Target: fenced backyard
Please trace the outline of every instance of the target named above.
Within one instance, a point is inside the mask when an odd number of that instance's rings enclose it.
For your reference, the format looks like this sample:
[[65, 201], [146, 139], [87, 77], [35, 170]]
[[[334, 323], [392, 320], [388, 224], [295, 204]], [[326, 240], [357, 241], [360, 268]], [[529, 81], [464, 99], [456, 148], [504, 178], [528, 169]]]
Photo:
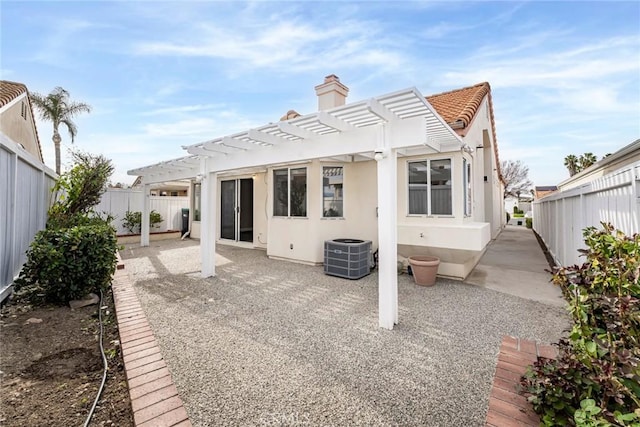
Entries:
[[549, 195], [533, 203], [534, 229], [544, 241], [549, 251], [558, 264], [567, 266], [584, 262], [579, 256], [578, 249], [584, 249], [582, 229], [592, 226], [599, 227], [601, 222], [609, 222], [629, 236], [639, 232], [640, 212], [640, 162], [636, 162], [576, 188]]
[[[101, 201], [94, 209], [98, 212], [107, 212], [116, 218], [112, 224], [116, 228], [118, 236], [131, 233], [123, 226], [123, 220], [127, 211], [136, 212], [141, 212], [143, 207], [143, 190], [139, 189], [118, 189], [110, 188], [103, 195]], [[181, 230], [181, 208], [189, 208], [189, 197], [150, 196], [150, 209], [160, 213], [163, 219], [158, 228], [151, 230], [161, 232], [171, 230]]]
[[14, 278], [19, 272], [26, 259], [26, 252], [35, 234], [45, 227], [51, 191], [57, 177], [56, 173], [45, 166], [36, 158], [21, 147], [0, 134], [0, 300], [4, 299]]

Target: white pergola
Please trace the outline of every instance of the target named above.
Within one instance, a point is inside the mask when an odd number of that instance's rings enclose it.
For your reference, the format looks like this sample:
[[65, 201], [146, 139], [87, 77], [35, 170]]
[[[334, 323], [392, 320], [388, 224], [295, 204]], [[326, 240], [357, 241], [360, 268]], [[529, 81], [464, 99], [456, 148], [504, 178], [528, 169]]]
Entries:
[[191, 155], [128, 171], [129, 175], [141, 176], [145, 194], [142, 217], [141, 246], [149, 245], [149, 196], [150, 184], [181, 179], [195, 178], [201, 181], [201, 257], [203, 278], [215, 276], [217, 178], [219, 173], [236, 171], [244, 169], [328, 158], [346, 161], [354, 161], [375, 159], [377, 163], [377, 177], [379, 262], [379, 326], [390, 330], [398, 321], [397, 273], [397, 160], [399, 156], [446, 151], [465, 147], [463, 141], [439, 115], [416, 88], [409, 89], [267, 125], [200, 143], [182, 147]]

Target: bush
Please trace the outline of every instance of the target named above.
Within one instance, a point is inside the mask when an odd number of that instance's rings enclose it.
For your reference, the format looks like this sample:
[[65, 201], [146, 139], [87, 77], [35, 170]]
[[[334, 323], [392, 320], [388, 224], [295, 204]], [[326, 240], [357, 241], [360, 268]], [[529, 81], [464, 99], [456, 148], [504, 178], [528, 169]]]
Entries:
[[581, 251], [588, 259], [583, 265], [559, 269], [552, 280], [560, 286], [568, 302], [573, 324], [569, 337], [559, 342], [559, 355], [557, 360], [539, 358], [522, 380], [525, 391], [531, 394], [529, 399], [545, 425], [576, 425], [581, 426], [640, 425], [640, 285], [640, 234], [628, 237], [608, 224], [603, 224], [603, 230], [597, 230], [593, 227], [586, 228], [583, 233], [588, 249]]
[[526, 218], [526, 228], [531, 229], [532, 229], [533, 221], [533, 219], [531, 218]]
[[16, 295], [33, 303], [42, 303], [46, 302], [64, 304], [71, 300], [81, 298], [91, 292], [97, 292], [108, 287], [117, 262], [117, 242], [114, 228], [105, 223], [100, 223], [96, 220], [94, 225], [84, 225], [61, 229], [46, 229], [37, 233], [27, 253], [27, 260], [15, 284]]
[[524, 213], [518, 212], [520, 213], [514, 213], [513, 216], [515, 218], [524, 218]]
[[71, 152], [75, 163], [72, 169], [59, 177], [53, 189], [54, 201], [48, 212], [47, 228], [62, 228], [85, 224], [87, 219], [92, 214], [92, 208], [100, 202], [102, 195], [106, 190], [109, 177], [114, 169], [111, 161], [102, 156], [94, 156], [79, 152]]
[[506, 212], [506, 220], [507, 224], [509, 222], [511, 218], [509, 212]]
[[[141, 232], [141, 219], [142, 213], [138, 211], [127, 211], [123, 220], [123, 225], [130, 233], [135, 234]], [[159, 224], [163, 222], [163, 218], [159, 213], [154, 210], [150, 211], [150, 228], [159, 228]]]
[[84, 153], [76, 152], [71, 154], [76, 162], [71, 170], [60, 176], [53, 189], [54, 201], [49, 209], [46, 229], [37, 233], [27, 252], [27, 260], [14, 284], [17, 297], [26, 299], [33, 303], [65, 303], [73, 299], [81, 298], [91, 292], [96, 292], [108, 286], [116, 264], [117, 243], [114, 229], [110, 224], [114, 217], [107, 215], [103, 217], [93, 211], [93, 207], [99, 203], [113, 169], [111, 161], [101, 156], [94, 156]]

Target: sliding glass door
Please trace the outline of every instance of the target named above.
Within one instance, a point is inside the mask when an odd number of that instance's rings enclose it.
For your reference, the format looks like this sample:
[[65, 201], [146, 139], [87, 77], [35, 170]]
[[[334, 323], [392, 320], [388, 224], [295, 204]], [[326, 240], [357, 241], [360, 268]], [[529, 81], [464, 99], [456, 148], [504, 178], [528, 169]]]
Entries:
[[221, 204], [220, 227], [220, 238], [230, 240], [248, 242], [253, 242], [253, 179], [222, 180], [221, 184]]

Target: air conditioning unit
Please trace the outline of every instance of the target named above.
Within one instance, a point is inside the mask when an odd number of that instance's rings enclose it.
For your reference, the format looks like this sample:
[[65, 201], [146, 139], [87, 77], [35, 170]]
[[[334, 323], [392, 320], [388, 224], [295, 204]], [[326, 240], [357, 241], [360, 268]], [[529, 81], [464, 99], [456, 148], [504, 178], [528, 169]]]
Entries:
[[355, 239], [342, 238], [338, 239], [328, 240], [324, 242], [324, 270], [325, 274], [351, 279], [359, 279], [369, 274], [372, 266], [371, 241], [367, 241]]

